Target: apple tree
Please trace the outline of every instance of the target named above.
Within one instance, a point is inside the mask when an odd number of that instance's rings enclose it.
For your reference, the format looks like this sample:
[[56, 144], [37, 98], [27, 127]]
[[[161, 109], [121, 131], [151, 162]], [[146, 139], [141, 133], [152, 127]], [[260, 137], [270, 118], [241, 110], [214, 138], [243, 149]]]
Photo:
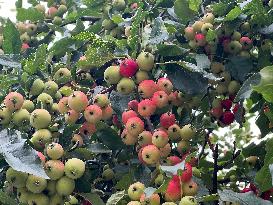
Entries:
[[[1, 16], [0, 45], [0, 143], [0, 205], [70, 205], [74, 204], [91, 205], [165, 205], [230, 204], [272, 205], [273, 145], [273, 68], [272, 64], [273, 36], [272, 0], [222, 0], [218, 1], [202, 0], [46, 0], [16, 0], [16, 22]], [[256, 125], [259, 131], [252, 131]]]

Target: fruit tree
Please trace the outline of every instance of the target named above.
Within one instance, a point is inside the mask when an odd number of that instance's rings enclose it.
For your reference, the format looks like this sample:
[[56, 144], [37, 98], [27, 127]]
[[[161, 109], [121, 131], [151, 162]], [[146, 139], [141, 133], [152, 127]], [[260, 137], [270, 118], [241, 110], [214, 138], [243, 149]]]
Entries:
[[271, 0], [56, 0], [16, 0], [16, 22], [4, 16], [0, 18], [0, 156], [0, 204], [9, 205], [193, 205], [201, 204], [250, 205], [273, 205], [273, 138], [271, 133], [273, 129], [273, 0]]

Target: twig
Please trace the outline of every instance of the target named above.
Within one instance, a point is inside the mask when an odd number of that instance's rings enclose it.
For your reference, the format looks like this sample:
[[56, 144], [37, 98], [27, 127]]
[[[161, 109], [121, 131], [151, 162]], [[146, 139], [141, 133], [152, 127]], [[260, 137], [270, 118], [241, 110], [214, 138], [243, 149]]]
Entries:
[[238, 150], [236, 153], [236, 143], [235, 140], [233, 144], [234, 144], [232, 155], [232, 158], [228, 161], [222, 165], [220, 166], [218, 166], [218, 170], [221, 170], [227, 167], [233, 163], [236, 158], [240, 155], [241, 151], [242, 150]]
[[199, 152], [198, 161], [200, 161], [204, 153], [206, 145], [208, 144], [209, 136], [211, 132], [209, 130], [209, 132], [205, 134], [205, 138], [200, 154]]
[[213, 182], [212, 194], [216, 194], [217, 193], [218, 185], [217, 177], [218, 169], [218, 159], [219, 155], [218, 150], [218, 145], [217, 143], [213, 152], [214, 165], [213, 174], [212, 182]]

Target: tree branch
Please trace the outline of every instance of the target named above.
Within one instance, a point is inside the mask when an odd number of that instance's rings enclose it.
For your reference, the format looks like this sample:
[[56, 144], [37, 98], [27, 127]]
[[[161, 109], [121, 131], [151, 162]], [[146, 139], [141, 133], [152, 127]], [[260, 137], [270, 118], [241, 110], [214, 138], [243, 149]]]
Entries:
[[218, 150], [218, 145], [217, 143], [213, 152], [214, 165], [213, 174], [212, 180], [213, 182], [213, 186], [212, 193], [215, 194], [217, 193], [218, 185], [217, 177], [218, 169], [218, 159], [219, 155]]

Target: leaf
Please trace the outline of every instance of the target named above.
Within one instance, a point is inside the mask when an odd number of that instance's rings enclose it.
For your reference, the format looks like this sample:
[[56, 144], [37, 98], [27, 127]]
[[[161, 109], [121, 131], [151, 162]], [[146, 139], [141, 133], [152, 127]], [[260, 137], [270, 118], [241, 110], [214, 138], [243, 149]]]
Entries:
[[121, 138], [116, 131], [106, 124], [102, 122], [100, 122], [96, 124], [97, 132], [96, 130], [95, 134], [100, 141], [105, 145], [112, 150], [116, 150], [124, 147], [124, 143], [122, 142]]
[[76, 26], [75, 27], [71, 32], [73, 35], [77, 34], [84, 30], [85, 28], [84, 24], [83, 23], [79, 18], [76, 22]]
[[149, 38], [149, 44], [158, 44], [167, 40], [169, 37], [167, 30], [164, 24], [164, 22], [161, 17], [157, 17], [154, 21]]
[[202, 2], [202, 0], [189, 0], [189, 8], [193, 11], [198, 12], [201, 4]]
[[22, 21], [23, 22], [27, 20], [29, 20], [33, 22], [39, 21], [44, 19], [44, 15], [36, 9], [32, 7], [26, 9], [24, 8], [19, 8], [17, 9], [17, 13], [16, 17], [18, 21]]
[[262, 199], [258, 197], [252, 192], [241, 193], [237, 193], [231, 190], [222, 190], [224, 191], [219, 190], [218, 192], [221, 200], [223, 201], [234, 202], [240, 203], [242, 205], [272, 205], [272, 202], [265, 200]]
[[20, 38], [20, 34], [18, 30], [16, 28], [14, 24], [8, 19], [3, 30], [3, 43], [2, 47], [4, 51], [5, 54], [19, 54], [21, 49], [21, 45], [22, 45]]
[[[192, 72], [188, 70], [184, 69], [183, 69], [178, 65], [172, 65], [166, 67], [166, 71], [167, 75], [170, 79], [174, 85], [174, 87], [181, 91], [183, 91], [187, 93], [188, 94], [201, 94], [205, 93], [208, 85], [208, 81], [204, 78], [202, 74], [196, 72]], [[196, 86], [191, 86], [194, 85]]]
[[270, 25], [260, 29], [259, 32], [262, 34], [267, 34], [265, 35], [272, 34], [273, 32], [273, 23], [271, 24]]
[[242, 12], [242, 10], [240, 9], [241, 8], [237, 6], [235, 7], [228, 13], [224, 19], [226, 21], [231, 21], [237, 18]]
[[147, 11], [143, 11], [143, 10], [140, 6], [137, 11], [135, 15], [132, 18], [132, 22], [133, 22], [131, 26], [130, 32], [131, 34], [128, 38], [128, 44], [132, 50], [135, 50], [137, 48], [137, 44], [138, 44], [140, 39], [139, 34], [139, 28], [141, 23], [148, 13]]
[[123, 174], [121, 179], [119, 180], [115, 186], [116, 189], [123, 190], [127, 190], [132, 183], [134, 182], [133, 175], [130, 173], [126, 173], [128, 174]]
[[182, 162], [181, 162], [173, 166], [170, 166], [160, 165], [160, 169], [164, 172], [167, 174], [165, 175], [172, 177], [170, 176], [177, 175], [178, 170], [184, 170], [185, 165], [185, 161], [184, 161]]
[[1, 140], [0, 148], [0, 152], [4, 157], [7, 163], [15, 170], [31, 174], [47, 179], [49, 179], [49, 178], [46, 174], [43, 168], [40, 160], [37, 154], [37, 151], [32, 148], [28, 145], [26, 143], [26, 139], [22, 139], [21, 134], [18, 130], [13, 133], [9, 133], [12, 132], [6, 129], [0, 132], [0, 142]]
[[235, 56], [237, 57], [231, 57], [228, 62], [225, 66], [227, 70], [228, 71], [229, 71], [231, 75], [234, 79], [238, 81], [243, 82], [245, 81], [248, 74], [249, 73], [253, 70], [253, 63], [251, 59], [250, 58]]
[[253, 86], [253, 89], [259, 93], [262, 94], [263, 98], [267, 101], [273, 103], [273, 95], [272, 91], [273, 87], [273, 66], [268, 66], [259, 71], [260, 72], [261, 80], [259, 84], [255, 86]]
[[176, 0], [174, 4], [174, 10], [175, 14], [179, 17], [182, 23], [186, 23], [194, 17], [194, 14], [195, 12], [189, 8], [189, 1], [187, 0]]
[[157, 51], [159, 55], [164, 56], [179, 56], [184, 54], [189, 51], [188, 50], [181, 47], [175, 44], [158, 44], [157, 47], [158, 51]]
[[94, 143], [90, 144], [85, 148], [91, 151], [92, 153], [97, 154], [107, 154], [112, 153], [112, 151], [104, 145], [100, 143]]
[[20, 55], [17, 54], [13, 55], [15, 54], [11, 54], [9, 55], [0, 55], [0, 64], [4, 66], [15, 68], [20, 68], [21, 66], [20, 59], [21, 61], [20, 57], [21, 59]]
[[84, 199], [88, 201], [92, 204], [97, 205], [105, 205], [105, 204], [98, 194], [92, 193], [80, 193], [79, 195], [83, 197]]
[[67, 52], [75, 50], [75, 43], [76, 43], [74, 39], [67, 37], [65, 37], [61, 39], [53, 44], [53, 45], [50, 49], [49, 51], [52, 52], [53, 55], [57, 55], [59, 56], [63, 55]]
[[155, 193], [157, 189], [152, 187], [147, 187], [147, 189], [146, 187], [144, 191], [145, 197], [149, 198]]
[[125, 196], [126, 194], [125, 195], [125, 190], [121, 191], [120, 191], [113, 194], [111, 196], [107, 201], [106, 205], [117, 205], [117, 203], [121, 201]]
[[234, 100], [236, 102], [238, 102], [242, 100], [246, 99], [250, 97], [253, 90], [252, 87], [256, 85], [261, 81], [261, 77], [259, 73], [256, 73], [254, 74], [245, 81], [244, 82], [237, 94]]
[[45, 44], [43, 44], [39, 46], [34, 54], [33, 54], [27, 59], [25, 59], [23, 69], [26, 72], [31, 75], [37, 73], [38, 71], [42, 71], [46, 70], [47, 66], [46, 65], [47, 49], [47, 45]]
[[116, 113], [117, 115], [121, 117], [122, 114], [125, 109], [127, 109], [128, 105], [128, 102], [134, 99], [134, 95], [133, 94], [125, 95], [121, 94], [116, 91], [112, 91], [109, 98], [113, 109]]
[[0, 204], [3, 205], [17, 205], [18, 203], [15, 199], [10, 196], [5, 192], [2, 190], [0, 190]]
[[215, 30], [209, 29], [206, 35], [206, 40], [209, 42], [215, 40], [217, 38], [217, 34]]

